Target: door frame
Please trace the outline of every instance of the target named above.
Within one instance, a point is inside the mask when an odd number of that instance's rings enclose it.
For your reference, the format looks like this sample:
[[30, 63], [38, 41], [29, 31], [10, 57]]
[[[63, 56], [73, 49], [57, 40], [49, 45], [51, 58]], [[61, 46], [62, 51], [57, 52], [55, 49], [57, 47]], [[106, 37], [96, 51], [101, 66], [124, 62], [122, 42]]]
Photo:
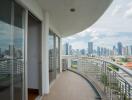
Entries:
[[[30, 15], [34, 20], [39, 22], [40, 24], [40, 31], [39, 35], [40, 33], [39, 39], [40, 47], [39, 52], [40, 50], [40, 55], [39, 53], [40, 58], [39, 67], [40, 65], [39, 70], [39, 75], [37, 76], [41, 77], [38, 79], [40, 79], [38, 83], [39, 83], [39, 90], [38, 88], [39, 92], [39, 96], [43, 95], [42, 94], [42, 37], [41, 39], [42, 35], [42, 21], [37, 18], [32, 12], [28, 11], [27, 12], [27, 31], [25, 35], [26, 39], [26, 44], [25, 42], [26, 46], [25, 48], [26, 50], [26, 55], [25, 56], [27, 60], [26, 66], [27, 70], [27, 74], [26, 72], [27, 76], [26, 75], [27, 79], [26, 82], [27, 80], [26, 84], [27, 82], [27, 90], [28, 88], [28, 73], [27, 75], [28, 71], [28, 38], [29, 40], [28, 35], [28, 19]], [[27, 92], [27, 94], [28, 94], [28, 93]]]
[[31, 16], [31, 14], [33, 18], [34, 17], [39, 21], [40, 21], [40, 25], [41, 23], [40, 27], [41, 31], [40, 34], [39, 38], [40, 36], [40, 41], [41, 45], [40, 43], [40, 50], [41, 52], [40, 57], [40, 61], [41, 59], [39, 66], [40, 64], [39, 73], [39, 78], [40, 76], [39, 80], [40, 78], [39, 83], [39, 95], [37, 96], [41, 96], [42, 94], [42, 71], [41, 73], [42, 65], [42, 55], [41, 57], [42, 53], [42, 43], [41, 39], [42, 41], [41, 35], [42, 37], [42, 21], [41, 21], [35, 16], [32, 14], [33, 13], [27, 10], [26, 11], [26, 18], [25, 23], [26, 21], [25, 25], [26, 23], [25, 30], [25, 94], [24, 92], [25, 96], [25, 99], [23, 100], [28, 100], [28, 16]]

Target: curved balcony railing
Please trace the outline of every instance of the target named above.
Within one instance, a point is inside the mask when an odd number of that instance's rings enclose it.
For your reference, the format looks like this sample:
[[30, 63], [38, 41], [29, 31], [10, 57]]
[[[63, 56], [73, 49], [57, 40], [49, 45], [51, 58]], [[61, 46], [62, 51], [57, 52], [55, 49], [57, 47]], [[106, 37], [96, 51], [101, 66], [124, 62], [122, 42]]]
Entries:
[[119, 65], [114, 62], [106, 60], [93, 57], [83, 56], [62, 56], [63, 69], [67, 69], [68, 68], [72, 70], [76, 71], [87, 77], [88, 81], [89, 79], [90, 81], [97, 90], [101, 96], [102, 99], [105, 100], [132, 100], [132, 70], [130, 70], [123, 66]]

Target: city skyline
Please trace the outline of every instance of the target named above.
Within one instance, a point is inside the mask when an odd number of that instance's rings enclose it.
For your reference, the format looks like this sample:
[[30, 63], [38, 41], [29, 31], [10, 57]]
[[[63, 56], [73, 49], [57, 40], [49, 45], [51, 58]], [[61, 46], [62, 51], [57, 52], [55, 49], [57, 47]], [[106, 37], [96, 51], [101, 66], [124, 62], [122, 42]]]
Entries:
[[87, 49], [83, 48], [79, 49], [75, 49], [71, 47], [73, 46], [69, 43], [65, 43], [63, 46], [63, 54], [66, 55], [86, 55], [93, 56], [91, 55], [98, 56], [132, 56], [132, 44], [128, 46], [129, 45], [124, 45], [123, 43], [119, 41], [120, 42], [116, 42], [118, 43], [114, 44], [112, 48], [107, 48], [99, 46], [95, 48], [94, 47], [94, 42], [88, 42]]

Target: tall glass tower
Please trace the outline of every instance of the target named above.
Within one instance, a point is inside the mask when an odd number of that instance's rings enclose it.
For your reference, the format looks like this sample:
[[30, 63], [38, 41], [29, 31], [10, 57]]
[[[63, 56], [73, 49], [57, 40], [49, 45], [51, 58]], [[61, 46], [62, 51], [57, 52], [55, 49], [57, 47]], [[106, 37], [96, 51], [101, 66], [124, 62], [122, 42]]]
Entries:
[[88, 55], [92, 55], [93, 53], [93, 42], [88, 42]]
[[121, 42], [119, 42], [117, 43], [118, 51], [118, 55], [122, 55], [122, 51], [123, 47]]

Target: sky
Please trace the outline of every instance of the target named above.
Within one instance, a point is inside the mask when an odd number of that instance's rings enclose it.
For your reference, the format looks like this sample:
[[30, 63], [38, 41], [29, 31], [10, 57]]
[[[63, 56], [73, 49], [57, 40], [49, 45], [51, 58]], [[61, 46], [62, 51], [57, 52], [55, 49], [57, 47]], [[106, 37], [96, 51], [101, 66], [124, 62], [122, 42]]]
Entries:
[[0, 22], [0, 47], [2, 50], [2, 51], [9, 48], [9, 45], [13, 45], [12, 44], [16, 46], [14, 47], [21, 48], [22, 48], [24, 44], [23, 45], [24, 41], [23, 43], [24, 40], [23, 37], [24, 39], [23, 29], [20, 28], [15, 26], [14, 27], [12, 26], [14, 29], [14, 33], [11, 33], [11, 25], [5, 22], [1, 21]]
[[73, 49], [87, 49], [88, 45], [88, 42], [92, 42], [94, 43], [94, 47], [101, 46], [99, 47], [112, 48], [114, 44], [115, 46], [117, 43], [118, 42], [122, 42], [124, 46], [128, 45], [132, 45], [132, 0], [113, 0], [112, 4], [109, 7], [106, 11], [99, 19], [99, 20], [90, 27], [83, 31], [72, 36], [65, 38], [62, 39], [63, 43], [69, 42], [72, 46]]

